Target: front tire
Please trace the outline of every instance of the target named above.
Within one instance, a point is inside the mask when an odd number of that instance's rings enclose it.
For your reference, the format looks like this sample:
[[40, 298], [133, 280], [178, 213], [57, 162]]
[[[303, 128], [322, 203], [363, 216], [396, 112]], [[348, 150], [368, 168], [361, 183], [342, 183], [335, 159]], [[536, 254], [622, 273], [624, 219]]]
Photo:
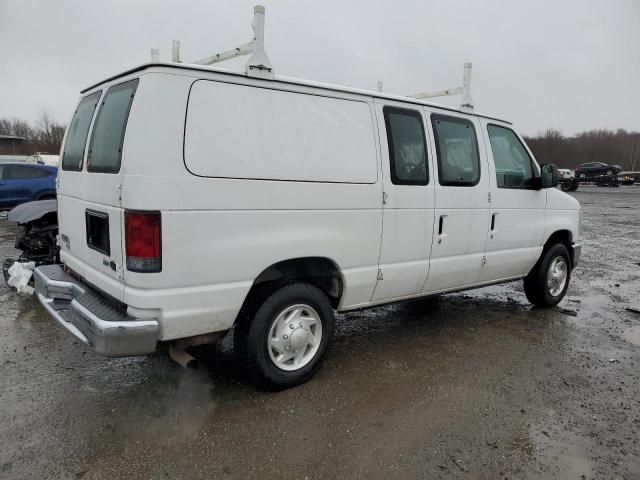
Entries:
[[334, 322], [334, 312], [328, 299], [322, 290], [308, 283], [293, 283], [281, 287], [267, 294], [254, 298], [239, 318], [234, 335], [234, 344], [250, 380], [259, 387], [274, 390], [278, 390], [296, 386], [309, 380], [319, 369], [333, 334]]
[[546, 250], [541, 257], [532, 270], [524, 280], [524, 289], [527, 299], [535, 306], [543, 308], [551, 307], [557, 305], [564, 297], [569, 285], [571, 270], [571, 262], [569, 253], [565, 244], [555, 244]]

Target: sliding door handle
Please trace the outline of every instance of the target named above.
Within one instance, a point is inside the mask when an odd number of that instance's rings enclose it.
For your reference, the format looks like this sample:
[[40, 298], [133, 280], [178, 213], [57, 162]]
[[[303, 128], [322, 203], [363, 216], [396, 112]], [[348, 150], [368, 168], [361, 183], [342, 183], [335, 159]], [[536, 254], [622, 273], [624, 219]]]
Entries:
[[495, 234], [498, 232], [496, 228], [496, 219], [498, 214], [497, 213], [493, 213], [491, 217], [490, 240], [491, 239], [493, 239]]
[[442, 215], [439, 217], [438, 230], [438, 243], [442, 243], [443, 237], [444, 239], [447, 235], [444, 233], [444, 229], [445, 219], [448, 215]]

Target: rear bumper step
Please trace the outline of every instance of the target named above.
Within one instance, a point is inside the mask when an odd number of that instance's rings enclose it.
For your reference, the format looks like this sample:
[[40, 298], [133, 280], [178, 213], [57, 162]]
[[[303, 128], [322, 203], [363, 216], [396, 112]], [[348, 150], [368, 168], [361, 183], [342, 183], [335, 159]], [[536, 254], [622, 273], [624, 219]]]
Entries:
[[152, 319], [136, 319], [111, 303], [108, 299], [96, 292], [80, 281], [67, 274], [60, 265], [39, 266], [34, 272], [36, 295], [49, 314], [68, 331], [79, 340], [93, 349], [96, 353], [111, 357], [133, 356], [151, 353], [155, 350], [159, 332], [159, 323]]

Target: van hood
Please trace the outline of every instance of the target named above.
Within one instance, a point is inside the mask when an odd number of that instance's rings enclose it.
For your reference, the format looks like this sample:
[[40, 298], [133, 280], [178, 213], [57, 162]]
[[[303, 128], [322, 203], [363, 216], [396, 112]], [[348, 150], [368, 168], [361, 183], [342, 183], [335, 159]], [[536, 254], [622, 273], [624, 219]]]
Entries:
[[556, 210], [580, 210], [581, 207], [579, 202], [572, 196], [567, 193], [563, 192], [556, 188], [547, 189], [547, 209]]

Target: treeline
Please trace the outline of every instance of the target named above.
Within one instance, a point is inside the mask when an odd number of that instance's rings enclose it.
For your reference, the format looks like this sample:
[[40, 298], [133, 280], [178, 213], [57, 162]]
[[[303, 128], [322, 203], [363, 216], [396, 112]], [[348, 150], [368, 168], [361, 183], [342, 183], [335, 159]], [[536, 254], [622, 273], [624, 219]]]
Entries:
[[574, 168], [581, 163], [596, 162], [619, 165], [626, 171], [635, 171], [640, 170], [640, 132], [628, 132], [622, 129], [614, 130], [594, 130], [583, 132], [571, 137], [564, 137], [560, 131], [553, 129], [549, 129], [533, 137], [524, 137], [539, 163], [554, 163], [560, 168]]
[[25, 138], [24, 142], [16, 142], [12, 145], [4, 144], [0, 145], [0, 154], [6, 154], [29, 155], [38, 152], [45, 152], [51, 154], [59, 154], [64, 135], [67, 125], [59, 123], [47, 112], [42, 112], [36, 122], [32, 124], [22, 119], [16, 118], [0, 118], [0, 135], [12, 135]]

